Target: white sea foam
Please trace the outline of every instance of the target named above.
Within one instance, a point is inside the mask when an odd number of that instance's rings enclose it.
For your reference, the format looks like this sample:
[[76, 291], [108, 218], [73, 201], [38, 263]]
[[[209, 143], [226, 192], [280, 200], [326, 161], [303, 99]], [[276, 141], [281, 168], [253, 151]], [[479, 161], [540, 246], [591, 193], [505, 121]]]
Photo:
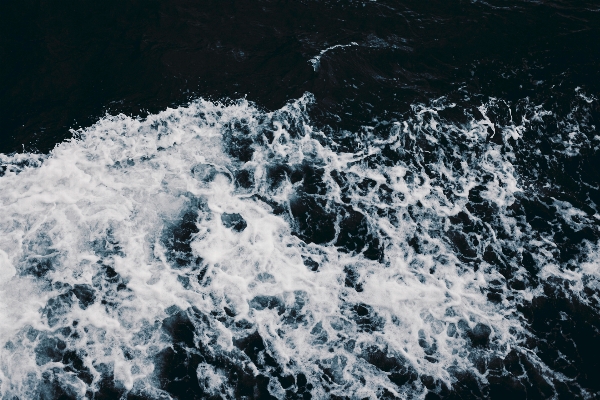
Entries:
[[354, 46], [358, 46], [358, 42], [351, 42], [348, 44], [339, 44], [331, 46], [323, 50], [317, 55], [309, 60], [315, 71], [317, 71], [320, 65], [320, 61], [323, 55], [327, 53], [329, 51], [338, 48], [342, 48]]
[[[10, 166], [0, 181], [0, 334], [1, 396], [37, 397], [44, 372], [63, 365], [61, 345], [78, 353], [93, 377], [90, 385], [71, 373], [58, 374], [62, 386], [79, 398], [101, 381], [102, 365], [109, 366], [119, 387], [163, 396], [154, 374], [156, 354], [171, 344], [160, 325], [173, 309], [194, 309], [208, 316], [230, 310], [236, 324], [214, 320], [209, 328], [196, 326], [196, 340], [223, 354], [230, 354], [249, 329], [259, 332], [267, 351], [288, 374], [305, 373], [317, 399], [334, 393], [376, 398], [384, 388], [403, 397], [426, 391], [418, 379], [398, 387], [387, 376], [399, 369], [452, 385], [458, 371], [468, 371], [485, 381], [474, 365], [476, 358], [505, 354], [518, 346], [522, 330], [513, 301], [489, 302], [483, 291], [492, 281], [503, 281], [498, 271], [484, 263], [477, 268], [458, 258], [447, 237], [459, 242], [470, 241], [480, 250], [497, 242], [495, 229], [465, 208], [470, 192], [480, 186], [481, 197], [499, 211], [505, 231], [517, 242], [523, 233], [514, 219], [503, 213], [521, 190], [513, 165], [511, 149], [487, 142], [490, 119], [472, 119], [463, 126], [446, 124], [436, 115], [441, 106], [416, 106], [411, 118], [394, 124], [388, 139], [366, 134], [362, 151], [353, 154], [339, 152], [309, 125], [304, 109], [310, 95], [274, 113], [263, 113], [244, 101], [228, 106], [202, 101], [137, 120], [122, 115], [104, 118], [92, 127], [76, 132], [76, 139], [58, 145], [47, 157], [31, 154], [2, 156], [2, 162]], [[285, 165], [292, 169], [308, 164], [323, 169], [324, 198], [331, 210], [339, 203], [364, 215], [370, 232], [379, 237], [384, 256], [374, 260], [357, 251], [340, 251], [334, 244], [342, 234], [339, 221], [332, 241], [320, 244], [306, 243], [297, 236], [290, 204], [302, 182], [291, 182], [289, 175], [274, 186], [268, 176], [273, 165]], [[168, 241], [186, 213], [193, 214], [189, 260], [175, 264]], [[224, 370], [203, 362], [196, 373], [206, 392], [234, 398]], [[232, 157], [227, 139], [231, 132], [243, 132], [254, 152], [247, 162]], [[385, 145], [398, 153], [415, 151], [415, 155], [390, 166], [368, 161], [380, 156]], [[450, 219], [464, 213], [485, 232], [468, 234], [454, 229]], [[483, 348], [472, 347], [467, 332], [489, 326], [489, 345]], [[254, 185], [244, 188], [236, 184], [236, 174], [243, 169], [254, 175]], [[247, 225], [239, 230], [226, 226], [224, 216], [239, 214]], [[377, 368], [374, 353], [397, 361], [387, 369]], [[285, 396], [284, 388], [274, 379], [268, 389], [277, 397]], [[595, 259], [582, 266], [581, 275], [597, 274]], [[519, 126], [509, 126], [502, 134], [518, 139]], [[546, 275], [563, 273], [549, 263], [543, 268]], [[93, 288], [93, 299], [86, 304], [85, 288]], [[319, 264], [316, 272], [305, 265], [308, 258]], [[45, 349], [58, 337], [56, 353]], [[283, 212], [274, 212], [274, 203], [285, 205]], [[348, 270], [357, 285], [348, 284]], [[417, 237], [419, 250], [409, 244]], [[323, 371], [327, 371], [329, 383], [323, 381]], [[343, 185], [334, 177], [344, 174]]]

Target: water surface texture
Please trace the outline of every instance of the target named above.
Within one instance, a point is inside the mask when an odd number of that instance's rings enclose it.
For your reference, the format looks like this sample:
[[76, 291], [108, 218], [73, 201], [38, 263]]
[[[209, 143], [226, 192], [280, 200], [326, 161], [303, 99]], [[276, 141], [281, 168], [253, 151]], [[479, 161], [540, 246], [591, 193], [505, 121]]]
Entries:
[[600, 6], [594, 2], [528, 1], [114, 1], [83, 1], [2, 2], [0, 15], [0, 394], [5, 399], [592, 399], [600, 397], [600, 28]]

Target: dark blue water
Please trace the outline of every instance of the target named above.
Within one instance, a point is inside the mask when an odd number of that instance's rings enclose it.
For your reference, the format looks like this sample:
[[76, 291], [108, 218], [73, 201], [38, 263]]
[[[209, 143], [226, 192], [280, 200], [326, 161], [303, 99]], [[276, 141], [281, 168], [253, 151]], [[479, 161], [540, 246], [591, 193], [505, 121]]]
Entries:
[[600, 6], [592, 1], [103, 1], [26, 1], [0, 3], [0, 341], [0, 394], [7, 399], [395, 398], [456, 399], [591, 399], [600, 397], [600, 102]]

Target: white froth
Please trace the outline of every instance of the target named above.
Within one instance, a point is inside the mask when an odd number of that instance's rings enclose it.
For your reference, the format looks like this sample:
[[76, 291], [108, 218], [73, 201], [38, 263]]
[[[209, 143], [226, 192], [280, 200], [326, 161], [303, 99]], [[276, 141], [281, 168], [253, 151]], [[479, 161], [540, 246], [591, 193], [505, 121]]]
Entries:
[[352, 42], [348, 44], [339, 44], [331, 46], [323, 50], [316, 56], [309, 60], [309, 61], [312, 65], [315, 71], [317, 71], [320, 65], [320, 61], [323, 55], [327, 53], [329, 51], [338, 48], [342, 48], [354, 46], [358, 46], [358, 43], [354, 42]]
[[[58, 145], [46, 158], [35, 155], [2, 156], [2, 162], [17, 164], [29, 159], [33, 166], [7, 170], [0, 183], [0, 341], [11, 344], [0, 349], [2, 396], [33, 394], [31, 377], [38, 379], [54, 363], [37, 363], [34, 349], [39, 339], [27, 339], [25, 332], [30, 328], [49, 333], [76, 320], [82, 336], [68, 345], [86, 351], [88, 368], [102, 362], [113, 366], [115, 380], [129, 390], [140, 382], [152, 386], [153, 356], [168, 344], [157, 328], [143, 341], [135, 334], [150, 326], [159, 326], [173, 304], [182, 310], [193, 306], [207, 314], [226, 306], [235, 312], [237, 321], [246, 320], [256, 327], [273, 357], [292, 372], [303, 371], [316, 386], [313, 395], [325, 395], [316, 378], [326, 366], [336, 382], [338, 392], [374, 398], [381, 387], [398, 393], [385, 374], [364, 360], [366, 349], [374, 346], [407, 361], [411, 369], [453, 385], [451, 370], [474, 370], [466, 336], [448, 333], [463, 321], [471, 328], [480, 323], [491, 327], [490, 353], [504, 354], [518, 343], [516, 332], [521, 330], [513, 305], [490, 303], [481, 290], [499, 274], [485, 265], [477, 271], [464, 265], [442, 238], [451, 228], [447, 218], [465, 210], [468, 195], [480, 182], [481, 171], [492, 175], [481, 195], [501, 210], [511, 205], [519, 187], [509, 151], [487, 143], [487, 128], [496, 129], [487, 117], [459, 126], [448, 125], [436, 117], [436, 108], [417, 108], [412, 119], [396, 124], [388, 142], [395, 150], [423, 136], [435, 147], [442, 136], [458, 154], [461, 146], [480, 150], [478, 155], [466, 156], [459, 167], [446, 165], [442, 156], [430, 167], [439, 173], [436, 179], [425, 173], [424, 165], [369, 166], [365, 159], [379, 153], [378, 142], [360, 154], [339, 153], [315, 139], [319, 134], [305, 124], [301, 135], [290, 135], [290, 127], [270, 114], [265, 115], [246, 102], [226, 106], [199, 100], [186, 107], [170, 109], [142, 120], [121, 116], [103, 118], [94, 126], [77, 132], [76, 139]], [[341, 196], [349, 196], [352, 207], [366, 215], [369, 225], [384, 238], [385, 259], [380, 262], [337, 250], [333, 245], [304, 244], [294, 233], [286, 214], [275, 215], [271, 205], [252, 194], [286, 203], [296, 190], [289, 180], [272, 189], [266, 179], [269, 165], [277, 162], [297, 167], [305, 162], [323, 165], [329, 197], [341, 203]], [[104, 294], [97, 292], [95, 302], [83, 310], [76, 302], [51, 325], [42, 312], [47, 302], [62, 292], [53, 282], [90, 286], [103, 265], [113, 268], [128, 289], [111, 294], [112, 309], [98, 301]], [[197, 213], [196, 232], [189, 247], [207, 271], [201, 281], [183, 285], [181, 280], [198, 273], [194, 268], [173, 266], [161, 235], [181, 219], [196, 199], [204, 205]], [[255, 131], [262, 120], [272, 118], [273, 142], [259, 146], [255, 140], [253, 158], [244, 164], [226, 153], [223, 130], [239, 120]], [[250, 302], [260, 296], [274, 296], [289, 307], [303, 297], [302, 322], [290, 323], [274, 308], [252, 308]], [[349, 309], [358, 303], [372, 308], [384, 327], [377, 331], [364, 331], [349, 316]], [[198, 380], [208, 393], [226, 391], [226, 377], [211, 365], [203, 364], [198, 368]], [[333, 171], [345, 172], [349, 182], [375, 181], [369, 192], [343, 191], [331, 176]], [[218, 323], [216, 346], [229, 352], [242, 333]], [[243, 167], [254, 172], [256, 184], [250, 193], [235, 187], [232, 175]], [[240, 233], [225, 226], [220, 218], [225, 214], [239, 214], [248, 224]], [[26, 271], [35, 260], [49, 260], [53, 268], [37, 280]], [[345, 269], [355, 268], [363, 285], [360, 292], [344, 284]], [[292, 118], [302, 119], [304, 98], [284, 109]], [[382, 202], [376, 191], [386, 184], [394, 191], [389, 202]], [[302, 256], [315, 258], [320, 265], [317, 273], [304, 266]], [[582, 266], [582, 274], [597, 274], [597, 258]], [[209, 183], [202, 178], [205, 164], [219, 171]], [[417, 252], [406, 243], [418, 234], [425, 250]], [[73, 377], [72, 390], [82, 396], [87, 386]], [[515, 221], [505, 217], [506, 230], [520, 236]], [[512, 126], [501, 133], [518, 139], [521, 128]], [[98, 242], [113, 248], [102, 256], [96, 249]], [[549, 263], [543, 271], [547, 275], [560, 273]], [[452, 196], [447, 197], [441, 186], [451, 187]], [[314, 69], [327, 48], [313, 60]], [[133, 356], [124, 356], [124, 349], [132, 349]], [[368, 384], [363, 385], [356, 377], [364, 377]]]

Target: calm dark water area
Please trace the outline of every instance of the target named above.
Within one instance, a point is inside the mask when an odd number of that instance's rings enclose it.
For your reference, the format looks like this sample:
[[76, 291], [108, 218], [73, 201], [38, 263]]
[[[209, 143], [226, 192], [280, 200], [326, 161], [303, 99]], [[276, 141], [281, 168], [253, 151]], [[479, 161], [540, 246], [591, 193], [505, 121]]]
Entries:
[[21, 1], [0, 1], [0, 320], [0, 397], [8, 399], [170, 399], [238, 398], [427, 399], [600, 399], [600, 3], [594, 1], [460, 1], [456, 0], [378, 1], [156, 1]]
[[[221, 99], [245, 97], [268, 109], [276, 109], [307, 91], [316, 95], [318, 122], [341, 121], [343, 125], [359, 126], [382, 114], [406, 111], [413, 102], [438, 97], [463, 87], [476, 94], [514, 100], [528, 97], [546, 102], [560, 102], [561, 94], [580, 86], [592, 92], [598, 89], [599, 27], [600, 15], [594, 2], [515, 2], [425, 1], [403, 2], [243, 2], [147, 1], [2, 2], [1, 65], [2, 152], [11, 152], [28, 148], [46, 151], [69, 135], [68, 128], [87, 126], [107, 112], [140, 115], [181, 104], [199, 96]], [[323, 56], [317, 72], [308, 61], [329, 46], [357, 42], [358, 46], [334, 49]]]

